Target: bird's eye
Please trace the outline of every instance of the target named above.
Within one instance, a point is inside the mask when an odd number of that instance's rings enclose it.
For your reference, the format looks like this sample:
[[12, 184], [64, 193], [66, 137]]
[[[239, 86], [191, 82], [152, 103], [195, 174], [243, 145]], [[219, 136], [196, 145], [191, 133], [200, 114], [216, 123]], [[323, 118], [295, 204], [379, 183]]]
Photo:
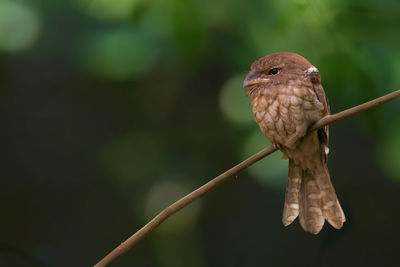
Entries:
[[280, 69], [278, 68], [272, 68], [269, 72], [268, 74], [271, 75], [275, 75], [279, 73], [280, 71]]

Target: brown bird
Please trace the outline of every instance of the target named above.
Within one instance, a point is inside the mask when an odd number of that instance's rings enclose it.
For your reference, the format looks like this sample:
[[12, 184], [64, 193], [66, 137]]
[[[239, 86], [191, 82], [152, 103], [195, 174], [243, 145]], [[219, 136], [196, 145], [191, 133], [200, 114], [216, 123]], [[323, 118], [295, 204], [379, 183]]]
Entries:
[[282, 221], [285, 226], [289, 225], [299, 216], [300, 223], [303, 229], [314, 234], [320, 233], [326, 219], [332, 226], [338, 229], [342, 227], [345, 221], [345, 217], [332, 184], [327, 166], [328, 142], [329, 133], [327, 126], [316, 131], [308, 132], [309, 127], [317, 121], [330, 113], [326, 96], [322, 86], [319, 71], [302, 56], [292, 53], [283, 52], [269, 55], [254, 62], [244, 82], [247, 95], [251, 97], [251, 102], [253, 114], [263, 133], [269, 141], [283, 152], [285, 158], [289, 158], [288, 185], [287, 183]]

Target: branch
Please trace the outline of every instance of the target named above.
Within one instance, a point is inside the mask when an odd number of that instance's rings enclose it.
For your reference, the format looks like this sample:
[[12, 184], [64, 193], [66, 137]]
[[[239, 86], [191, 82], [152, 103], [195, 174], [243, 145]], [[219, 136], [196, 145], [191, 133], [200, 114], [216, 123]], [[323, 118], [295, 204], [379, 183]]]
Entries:
[[[105, 266], [115, 258], [131, 249], [134, 245], [162, 223], [166, 219], [195, 200], [199, 198], [220, 184], [256, 162], [278, 150], [272, 146], [268, 146], [268, 147], [255, 154], [227, 171], [208, 182], [194, 191], [183, 197], [163, 210], [155, 217], [127, 240], [121, 244], [94, 266], [99, 267]], [[400, 97], [400, 89], [384, 96], [332, 115], [327, 115], [315, 123], [310, 129], [310, 131], [316, 130], [324, 126], [350, 116], [357, 114], [384, 103]]]

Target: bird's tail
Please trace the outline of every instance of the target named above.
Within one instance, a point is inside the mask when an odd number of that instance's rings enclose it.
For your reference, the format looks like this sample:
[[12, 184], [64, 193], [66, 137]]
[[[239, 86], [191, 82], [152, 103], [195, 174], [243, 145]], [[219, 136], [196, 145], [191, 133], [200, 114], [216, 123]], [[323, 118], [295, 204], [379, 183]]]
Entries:
[[322, 229], [325, 219], [334, 227], [338, 229], [341, 228], [345, 220], [345, 216], [337, 198], [335, 191], [331, 182], [328, 170], [325, 161], [313, 172], [307, 169], [303, 169], [292, 160], [290, 158], [289, 163], [289, 174], [287, 187], [282, 221], [285, 226], [289, 225], [298, 215], [302, 228], [306, 231], [316, 234]]

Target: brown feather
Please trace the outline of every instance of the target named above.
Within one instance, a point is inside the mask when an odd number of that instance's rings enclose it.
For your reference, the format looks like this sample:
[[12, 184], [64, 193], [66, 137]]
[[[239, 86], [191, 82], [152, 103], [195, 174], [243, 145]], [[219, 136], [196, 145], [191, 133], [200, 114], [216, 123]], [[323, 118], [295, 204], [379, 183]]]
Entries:
[[335, 228], [341, 228], [345, 219], [343, 211], [339, 203], [334, 189], [331, 182], [327, 166], [327, 158], [329, 139], [329, 127], [325, 127], [313, 132], [308, 132], [309, 127], [317, 121], [330, 113], [328, 101], [321, 83], [321, 78], [317, 69], [301, 56], [291, 53], [275, 53], [260, 59], [253, 63], [244, 83], [247, 93], [251, 98], [253, 114], [263, 133], [271, 143], [279, 145], [280, 149], [289, 160], [289, 170], [282, 221], [285, 226], [289, 225], [298, 216], [302, 226], [306, 231], [317, 234], [323, 226], [325, 219]]
[[288, 182], [286, 188], [284, 207], [282, 219], [284, 226], [287, 226], [293, 222], [297, 217], [299, 213], [299, 204], [298, 195], [300, 190], [301, 182], [301, 170], [299, 166], [295, 164], [293, 160], [289, 160], [289, 167]]
[[316, 181], [320, 189], [321, 195], [321, 202], [323, 214], [327, 221], [335, 228], [340, 229], [345, 221], [345, 216], [337, 198], [335, 190], [331, 182], [329, 174], [326, 163], [322, 163], [323, 168], [318, 168], [316, 175]]
[[322, 228], [324, 224], [325, 219], [322, 212], [321, 206], [320, 191], [318, 186], [313, 175], [310, 171], [303, 171], [303, 176], [300, 189], [299, 198], [300, 207], [299, 212], [299, 217], [301, 225], [305, 231], [310, 232], [314, 234], [318, 234]]

